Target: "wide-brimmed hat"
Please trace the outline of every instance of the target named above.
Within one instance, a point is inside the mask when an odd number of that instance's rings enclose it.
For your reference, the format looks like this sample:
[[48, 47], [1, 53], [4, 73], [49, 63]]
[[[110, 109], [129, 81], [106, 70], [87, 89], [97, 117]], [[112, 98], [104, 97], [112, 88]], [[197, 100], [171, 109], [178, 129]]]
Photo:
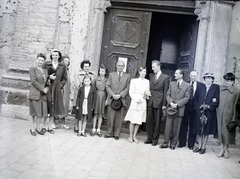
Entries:
[[113, 99], [111, 103], [111, 105], [112, 109], [116, 110], [120, 110], [122, 108], [123, 104], [121, 100], [122, 99], [115, 100]]
[[170, 106], [168, 106], [166, 110], [167, 117], [168, 116], [173, 118], [178, 116], [178, 109], [177, 108], [173, 108]]
[[215, 78], [213, 73], [207, 72], [209, 73], [204, 73], [203, 78], [208, 77], [210, 77], [214, 79]]

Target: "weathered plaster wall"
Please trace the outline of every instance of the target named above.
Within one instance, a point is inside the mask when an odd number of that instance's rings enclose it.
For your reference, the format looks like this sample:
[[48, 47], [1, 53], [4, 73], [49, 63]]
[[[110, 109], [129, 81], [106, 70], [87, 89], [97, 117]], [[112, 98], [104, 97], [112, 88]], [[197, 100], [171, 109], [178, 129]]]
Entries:
[[4, 0], [0, 0], [0, 76], [5, 73], [5, 69], [8, 68], [9, 63], [11, 60], [13, 48], [13, 39], [15, 30], [16, 16], [18, 1], [16, 0], [8, 0], [10, 1]]
[[227, 67], [226, 71], [233, 72], [236, 76], [236, 80], [235, 84], [240, 90], [240, 2], [238, 1], [236, 1], [234, 6], [233, 7], [230, 30], [229, 41], [228, 53], [227, 60]]

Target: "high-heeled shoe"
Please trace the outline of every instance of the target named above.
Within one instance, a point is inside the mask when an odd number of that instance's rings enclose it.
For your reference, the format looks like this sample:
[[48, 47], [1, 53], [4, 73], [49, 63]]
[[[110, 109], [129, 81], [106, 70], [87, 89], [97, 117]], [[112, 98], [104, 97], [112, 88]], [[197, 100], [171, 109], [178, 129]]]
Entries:
[[204, 154], [206, 150], [206, 147], [205, 149], [201, 149], [199, 152], [199, 154]]
[[137, 140], [139, 139], [134, 138], [133, 137], [133, 141], [136, 143], [140, 142]]
[[224, 158], [227, 159], [230, 157], [229, 152], [227, 153], [226, 151], [223, 155]]
[[131, 144], [133, 141], [134, 140], [130, 137], [129, 136], [128, 140]]
[[32, 136], [36, 136], [36, 132], [31, 130], [30, 128], [30, 132]]
[[197, 148], [196, 147], [193, 151], [194, 153], [198, 153], [201, 149]]
[[38, 134], [43, 135], [44, 135], [44, 133], [41, 129], [41, 131], [38, 131], [37, 129], [35, 130]]
[[223, 157], [225, 152], [223, 151], [221, 152], [216, 156], [219, 158]]

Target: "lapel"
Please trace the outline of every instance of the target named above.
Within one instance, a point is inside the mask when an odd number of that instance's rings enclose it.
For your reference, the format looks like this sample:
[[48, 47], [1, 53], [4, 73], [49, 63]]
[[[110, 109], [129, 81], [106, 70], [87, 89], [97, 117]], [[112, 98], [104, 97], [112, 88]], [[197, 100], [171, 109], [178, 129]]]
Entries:
[[122, 71], [122, 75], [119, 83], [121, 83], [123, 79], [124, 79], [126, 74], [123, 72]]
[[43, 83], [45, 81], [45, 77], [43, 76], [42, 72], [39, 71], [38, 68], [35, 68], [35, 73], [39, 75], [36, 76], [40, 76]]
[[210, 93], [213, 88], [213, 84], [212, 84], [206, 94], [206, 98], [207, 97], [209, 93]]
[[155, 74], [153, 75], [153, 79], [155, 84], [159, 83], [162, 79], [163, 78], [163, 74], [162, 72], [156, 81], [155, 78]]

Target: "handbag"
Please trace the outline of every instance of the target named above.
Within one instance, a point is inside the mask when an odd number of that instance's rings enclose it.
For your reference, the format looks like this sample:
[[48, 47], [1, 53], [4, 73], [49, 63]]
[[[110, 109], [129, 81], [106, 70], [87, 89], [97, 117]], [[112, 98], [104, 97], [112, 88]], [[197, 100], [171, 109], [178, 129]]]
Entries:
[[237, 125], [235, 121], [230, 121], [226, 126], [229, 132], [234, 132], [236, 127], [237, 127]]

